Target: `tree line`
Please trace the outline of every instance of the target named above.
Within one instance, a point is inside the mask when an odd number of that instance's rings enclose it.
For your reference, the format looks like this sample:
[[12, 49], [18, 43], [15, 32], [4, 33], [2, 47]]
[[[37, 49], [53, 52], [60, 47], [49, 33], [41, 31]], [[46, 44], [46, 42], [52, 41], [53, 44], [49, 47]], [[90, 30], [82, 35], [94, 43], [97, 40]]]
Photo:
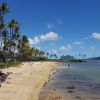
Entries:
[[28, 37], [25, 35], [21, 35], [20, 29], [20, 25], [18, 21], [14, 19], [12, 19], [8, 22], [6, 22], [6, 17], [9, 11], [9, 8], [6, 2], [3, 2], [0, 6], [0, 61], [4, 62], [15, 61], [23, 61], [38, 60], [45, 60], [48, 58], [44, 56], [45, 52], [37, 49], [38, 48], [31, 48], [29, 42]]

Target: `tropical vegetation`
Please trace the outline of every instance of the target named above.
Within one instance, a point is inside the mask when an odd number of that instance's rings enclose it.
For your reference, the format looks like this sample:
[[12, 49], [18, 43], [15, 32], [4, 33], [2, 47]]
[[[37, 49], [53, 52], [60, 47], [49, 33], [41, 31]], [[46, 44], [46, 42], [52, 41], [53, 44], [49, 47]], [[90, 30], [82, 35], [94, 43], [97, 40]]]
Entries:
[[[5, 62], [3, 63], [1, 63], [0, 66], [4, 66], [5, 65], [4, 63], [13, 62], [26, 61], [30, 61], [35, 60], [33, 61], [42, 60], [47, 60], [48, 58], [44, 56], [45, 52], [33, 47], [32, 49], [30, 46], [29, 41], [27, 36], [25, 35], [21, 35], [20, 28], [20, 24], [17, 20], [13, 19], [12, 19], [8, 22], [7, 23], [6, 18], [7, 14], [8, 16], [9, 8], [6, 2], [3, 2], [0, 6], [0, 62]], [[11, 66], [12, 63], [10, 63]]]

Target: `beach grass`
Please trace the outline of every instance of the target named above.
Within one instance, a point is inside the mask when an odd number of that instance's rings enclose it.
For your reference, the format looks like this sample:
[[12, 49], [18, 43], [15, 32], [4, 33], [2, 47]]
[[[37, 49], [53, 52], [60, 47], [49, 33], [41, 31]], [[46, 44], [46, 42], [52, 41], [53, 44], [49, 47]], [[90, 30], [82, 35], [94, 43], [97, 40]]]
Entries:
[[12, 67], [17, 67], [22, 63], [20, 62], [7, 62], [3, 63], [5, 62], [0, 62], [0, 68], [4, 69], [2, 68], [8, 68], [14, 66]]

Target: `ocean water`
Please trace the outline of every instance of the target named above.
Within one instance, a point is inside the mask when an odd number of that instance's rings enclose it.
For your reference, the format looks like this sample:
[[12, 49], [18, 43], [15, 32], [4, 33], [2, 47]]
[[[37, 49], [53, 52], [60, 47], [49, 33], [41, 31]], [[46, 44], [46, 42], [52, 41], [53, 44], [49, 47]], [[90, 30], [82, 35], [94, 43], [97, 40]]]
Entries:
[[100, 100], [100, 61], [87, 61], [89, 62], [81, 63], [70, 63], [70, 67], [68, 67], [68, 63], [60, 63], [58, 67], [57, 72], [54, 76], [54, 77], [50, 79], [50, 83], [49, 81], [48, 84], [44, 87], [43, 88], [40, 94], [43, 92], [50, 91], [55, 91], [59, 93], [59, 94], [64, 98], [60, 100], [67, 100], [67, 97], [70, 96], [72, 100]]

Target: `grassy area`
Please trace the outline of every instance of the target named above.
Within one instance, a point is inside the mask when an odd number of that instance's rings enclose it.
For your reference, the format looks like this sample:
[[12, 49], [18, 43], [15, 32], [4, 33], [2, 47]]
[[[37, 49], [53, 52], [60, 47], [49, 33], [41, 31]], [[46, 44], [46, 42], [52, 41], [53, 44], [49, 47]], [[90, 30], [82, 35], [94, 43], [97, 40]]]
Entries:
[[17, 67], [22, 63], [20, 62], [4, 62], [6, 63], [0, 62], [0, 68], [8, 68], [14, 66], [12, 67]]

